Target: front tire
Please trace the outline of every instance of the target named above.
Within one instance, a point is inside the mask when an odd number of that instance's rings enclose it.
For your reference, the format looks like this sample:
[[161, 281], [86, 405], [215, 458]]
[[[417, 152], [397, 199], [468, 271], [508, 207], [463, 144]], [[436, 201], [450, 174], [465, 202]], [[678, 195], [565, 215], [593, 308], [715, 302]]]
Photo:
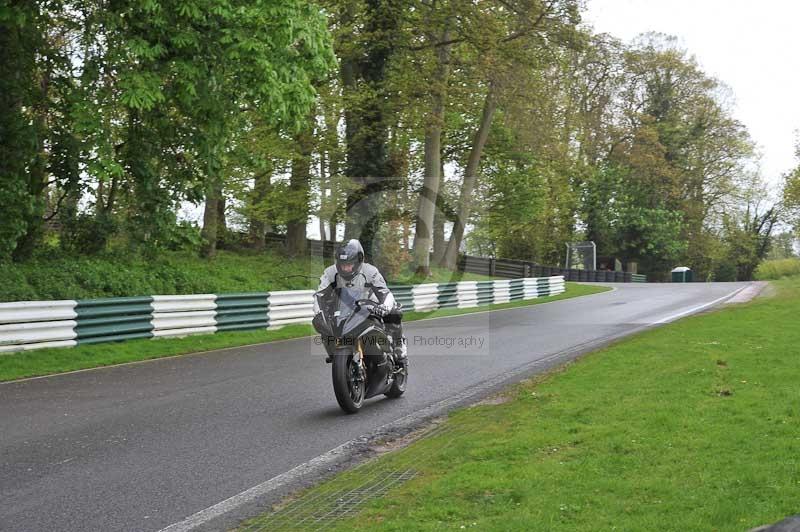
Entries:
[[360, 373], [359, 367], [353, 355], [333, 355], [332, 376], [334, 392], [338, 403], [344, 412], [351, 414], [358, 412], [363, 404], [366, 388], [366, 383]]
[[402, 370], [394, 375], [394, 380], [388, 392], [385, 393], [385, 397], [394, 399], [402, 396], [405, 391], [408, 377], [408, 367], [407, 363], [403, 363]]

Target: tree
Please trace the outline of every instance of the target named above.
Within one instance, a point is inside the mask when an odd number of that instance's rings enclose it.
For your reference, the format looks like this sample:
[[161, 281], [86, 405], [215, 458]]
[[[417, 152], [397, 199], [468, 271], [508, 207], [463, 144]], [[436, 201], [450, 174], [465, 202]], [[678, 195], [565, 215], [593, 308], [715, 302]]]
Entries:
[[399, 45], [398, 41], [403, 35], [398, 31], [406, 12], [405, 2], [382, 0], [366, 0], [362, 3], [351, 0], [340, 6], [339, 52], [341, 56], [341, 73], [343, 96], [345, 104], [346, 174], [353, 182], [346, 203], [346, 238], [359, 238], [369, 259], [373, 257], [373, 245], [380, 222], [381, 194], [391, 181], [387, 147], [390, 116], [387, 100], [387, 71]]
[[[438, 18], [440, 26], [437, 30], [428, 31], [425, 36], [426, 44], [434, 49], [435, 65], [430, 84], [430, 116], [425, 130], [424, 149], [424, 180], [420, 194], [415, 222], [414, 254], [417, 274], [423, 276], [430, 276], [430, 252], [433, 241], [434, 221], [439, 190], [442, 179], [442, 131], [444, 127], [447, 90], [450, 76], [450, 59], [452, 43], [449, 43], [454, 19], [451, 14], [445, 13], [443, 19]], [[438, 12], [432, 9], [430, 15], [436, 17]]]
[[135, 239], [154, 247], [163, 226], [174, 223], [174, 200], [185, 194], [192, 199], [203, 196], [206, 204], [201, 255], [211, 257], [216, 250], [218, 213], [225, 179], [222, 174], [232, 147], [243, 108], [261, 114], [273, 127], [295, 128], [304, 120], [316, 94], [311, 83], [331, 66], [333, 58], [324, 17], [314, 5], [301, 0], [286, 2], [268, 8], [259, 1], [206, 0], [145, 2], [130, 0], [91, 10], [84, 16], [92, 21], [87, 60], [88, 85], [108, 118], [120, 113], [116, 104], [121, 101], [125, 127], [121, 133], [123, 167], [132, 182], [131, 188], [137, 205], [130, 220]]
[[5, 0], [0, 5], [0, 137], [0, 197], [4, 211], [0, 218], [0, 260], [8, 259], [23, 260], [28, 259], [41, 238], [48, 197], [48, 186], [60, 188], [58, 198], [50, 209], [57, 212], [65, 197], [78, 193], [78, 160], [80, 145], [74, 134], [76, 88], [70, 58], [74, 25], [67, 8], [58, 1], [28, 1]]
[[472, 199], [484, 147], [486, 143], [498, 101], [499, 93], [504, 87], [504, 80], [525, 60], [536, 65], [540, 51], [549, 47], [551, 43], [558, 45], [569, 40], [570, 30], [576, 26], [579, 20], [577, 4], [570, 0], [551, 0], [547, 2], [527, 2], [513, 3], [503, 2], [498, 6], [493, 6], [479, 13], [472, 22], [489, 29], [474, 34], [478, 44], [477, 48], [486, 59], [487, 67], [484, 89], [485, 96], [479, 124], [475, 132], [466, 165], [452, 234], [441, 262], [444, 267], [455, 269], [457, 256], [472, 207]]

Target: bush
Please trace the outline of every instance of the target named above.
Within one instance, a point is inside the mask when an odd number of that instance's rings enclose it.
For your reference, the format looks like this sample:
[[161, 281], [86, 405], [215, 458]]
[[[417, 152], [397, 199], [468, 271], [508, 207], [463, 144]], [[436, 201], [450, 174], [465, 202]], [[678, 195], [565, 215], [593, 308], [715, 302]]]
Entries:
[[[95, 256], [41, 255], [25, 263], [0, 263], [0, 301], [80, 299], [132, 296], [269, 291], [279, 290], [312, 289], [317, 287], [319, 276], [326, 265], [320, 257], [291, 258], [276, 250], [257, 253], [252, 251], [235, 253], [221, 250], [214, 260], [199, 259], [195, 253], [187, 251], [158, 251], [152, 259], [121, 250], [117, 252], [104, 252]], [[434, 267], [432, 278], [416, 280], [408, 270], [397, 276], [385, 271], [389, 283], [408, 282], [443, 282], [457, 280], [462, 275]], [[464, 280], [474, 280], [482, 277], [468, 274]]]
[[103, 215], [97, 216], [86, 213], [81, 213], [75, 217], [64, 221], [60, 241], [61, 246], [66, 252], [84, 255], [96, 255], [104, 250], [109, 240], [117, 231], [118, 227], [113, 218]]
[[755, 278], [759, 280], [773, 280], [796, 275], [800, 275], [800, 259], [793, 258], [789, 259], [771, 260], [762, 262], [758, 267], [755, 273]]
[[78, 256], [53, 253], [49, 256], [41, 255], [25, 263], [0, 263], [0, 301], [79, 299], [167, 294], [185, 294], [239, 292], [315, 288], [317, 284], [315, 277], [322, 272], [321, 259], [302, 258], [290, 259], [277, 252], [253, 253], [244, 254], [221, 251], [214, 260], [199, 259], [193, 251], [160, 251], [152, 258], [121, 251], [107, 252], [92, 256]]

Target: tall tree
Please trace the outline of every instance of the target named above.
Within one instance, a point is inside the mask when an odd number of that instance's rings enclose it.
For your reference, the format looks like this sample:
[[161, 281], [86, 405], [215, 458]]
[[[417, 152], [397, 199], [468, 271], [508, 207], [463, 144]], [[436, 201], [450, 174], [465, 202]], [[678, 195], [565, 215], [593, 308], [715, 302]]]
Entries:
[[342, 87], [344, 91], [347, 153], [346, 162], [346, 174], [352, 181], [353, 185], [347, 199], [346, 212], [346, 238], [360, 238], [368, 257], [372, 258], [374, 242], [380, 222], [381, 196], [391, 181], [388, 153], [388, 134], [391, 121], [387, 101], [386, 82], [389, 65], [398, 48], [399, 32], [406, 9], [405, 2], [386, 0], [365, 0], [362, 5], [356, 6], [354, 1], [345, 2], [341, 25], [350, 32], [341, 31], [340, 38], [349, 42], [340, 46]]
[[306, 238], [306, 228], [309, 216], [310, 183], [314, 129], [313, 115], [301, 130], [294, 136], [295, 154], [292, 161], [289, 191], [290, 195], [287, 199], [290, 207], [290, 217], [287, 222], [287, 251], [292, 256], [304, 255], [307, 251]]
[[452, 17], [447, 17], [439, 34], [428, 35], [427, 39], [434, 43], [444, 43], [435, 48], [435, 67], [430, 85], [430, 117], [425, 129], [424, 150], [424, 180], [420, 195], [415, 223], [414, 253], [417, 274], [424, 276], [430, 275], [430, 253], [433, 240], [434, 222], [440, 185], [442, 178], [442, 131], [445, 119], [446, 93], [449, 81], [451, 44], [448, 44], [451, 33]]
[[472, 22], [489, 30], [476, 33], [477, 49], [484, 55], [486, 64], [485, 95], [480, 121], [475, 132], [466, 165], [452, 234], [441, 262], [442, 266], [455, 269], [465, 227], [470, 215], [473, 195], [484, 147], [489, 133], [498, 100], [498, 92], [503, 89], [505, 78], [523, 62], [535, 63], [541, 51], [553, 45], [560, 46], [569, 41], [572, 31], [579, 21], [578, 4], [571, 0], [551, 0], [544, 2], [503, 2], [478, 13]]
[[28, 1], [5, 0], [0, 5], [0, 127], [0, 198], [4, 206], [0, 221], [0, 261], [12, 256], [16, 260], [24, 260], [30, 257], [42, 235], [49, 186], [59, 187], [59, 194], [51, 209], [56, 211], [66, 197], [77, 193], [79, 175], [78, 162], [80, 144], [74, 133], [74, 103], [76, 91], [70, 54], [74, 53], [73, 44], [75, 25], [67, 8], [59, 1]]

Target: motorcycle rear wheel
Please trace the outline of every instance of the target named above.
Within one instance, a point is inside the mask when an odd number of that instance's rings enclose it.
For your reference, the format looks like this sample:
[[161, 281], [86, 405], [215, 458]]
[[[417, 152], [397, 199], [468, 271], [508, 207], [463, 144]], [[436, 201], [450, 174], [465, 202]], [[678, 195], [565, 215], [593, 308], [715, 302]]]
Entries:
[[334, 392], [338, 403], [344, 412], [351, 414], [358, 412], [364, 401], [366, 389], [366, 382], [359, 377], [359, 368], [357, 363], [352, 355], [334, 355], [332, 365], [332, 376]]

